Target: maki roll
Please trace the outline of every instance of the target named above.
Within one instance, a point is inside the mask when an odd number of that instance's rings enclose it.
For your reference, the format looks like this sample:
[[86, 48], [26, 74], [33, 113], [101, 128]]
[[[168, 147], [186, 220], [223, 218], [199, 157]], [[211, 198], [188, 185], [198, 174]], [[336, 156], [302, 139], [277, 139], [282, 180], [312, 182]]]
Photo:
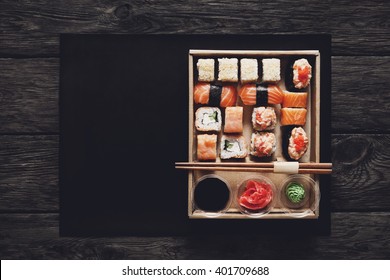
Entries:
[[238, 136], [231, 136], [223, 135], [221, 139], [221, 153], [220, 155], [221, 159], [240, 158], [244, 158], [246, 157], [248, 153], [247, 146], [245, 142], [245, 138], [242, 136], [236, 137]]
[[274, 130], [276, 123], [276, 115], [275, 111], [273, 107], [256, 107], [253, 109], [252, 118], [252, 124], [254, 129], [260, 131]]
[[246, 84], [239, 90], [239, 95], [242, 101], [246, 105], [265, 106], [269, 104], [281, 104], [283, 100], [284, 95], [282, 90], [276, 85], [258, 84]]
[[289, 127], [284, 127], [282, 131], [283, 137], [282, 136], [283, 142], [283, 154], [287, 160], [297, 160], [301, 159], [306, 152], [308, 148], [309, 144], [309, 140], [306, 133], [302, 127], [287, 126]]
[[236, 87], [232, 86], [224, 86], [207, 83], [197, 83], [194, 89], [194, 102], [197, 104], [206, 104], [212, 106], [217, 106], [224, 107], [233, 106], [236, 104], [237, 96], [237, 92]]
[[269, 58], [267, 59], [263, 59], [262, 62], [263, 68], [263, 73], [262, 80], [265, 82], [276, 82], [280, 81], [281, 77], [280, 76], [280, 59], [273, 58]]
[[218, 80], [224, 82], [238, 82], [238, 59], [236, 58], [220, 58], [222, 59], [218, 59], [219, 67], [218, 76]]
[[254, 132], [256, 133], [252, 133], [250, 154], [257, 157], [268, 157], [272, 155], [275, 151], [276, 147], [276, 138], [274, 133], [268, 132]]
[[284, 96], [282, 104], [282, 107], [302, 108], [306, 108], [307, 106], [307, 99], [308, 93], [306, 92], [294, 92], [284, 91]]
[[196, 111], [195, 116], [195, 126], [198, 131], [219, 131], [221, 130], [222, 122], [221, 111], [219, 108], [215, 107], [201, 107]]
[[210, 135], [206, 134], [199, 134], [201, 135], [197, 135], [197, 159], [200, 160], [216, 160], [217, 152], [217, 135], [215, 134]]
[[197, 65], [198, 75], [198, 81], [206, 82], [210, 82], [214, 81], [215, 77], [214, 76], [215, 63], [214, 59], [198, 59]]
[[307, 88], [309, 86], [312, 75], [312, 67], [308, 61], [308, 60], [304, 58], [300, 58], [300, 59], [290, 61], [287, 67], [286, 78], [286, 86], [289, 90], [293, 91], [296, 90], [300, 91], [303, 89]]
[[236, 107], [227, 107], [225, 111], [225, 121], [224, 132], [227, 133], [241, 133], [243, 130], [243, 107], [238, 106]]
[[244, 58], [240, 60], [240, 73], [241, 83], [256, 82], [258, 78], [258, 64], [257, 59], [250, 59]]
[[282, 126], [291, 125], [305, 125], [306, 121], [306, 117], [307, 111], [305, 108], [283, 108], [280, 110], [281, 116], [281, 124]]

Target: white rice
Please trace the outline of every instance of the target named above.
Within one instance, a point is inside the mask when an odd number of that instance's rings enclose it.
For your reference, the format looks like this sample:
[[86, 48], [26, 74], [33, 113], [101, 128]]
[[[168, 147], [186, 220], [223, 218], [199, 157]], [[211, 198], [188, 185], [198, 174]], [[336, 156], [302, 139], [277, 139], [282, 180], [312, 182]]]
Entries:
[[263, 81], [268, 82], [277, 82], [281, 80], [280, 73], [280, 59], [272, 58], [268, 58], [270, 59], [262, 59], [263, 71], [263, 78], [262, 76]]
[[[222, 122], [221, 110], [219, 108], [215, 107], [200, 107], [195, 113], [195, 126], [198, 131], [219, 131], [221, 130]], [[216, 118], [209, 117], [216, 113]]]
[[252, 82], [256, 82], [258, 78], [258, 64], [257, 59], [250, 59], [244, 58], [240, 60], [240, 72], [241, 82], [244, 83]]
[[[247, 156], [248, 152], [247, 145], [243, 136], [237, 136], [239, 137], [223, 135], [221, 138], [221, 143], [220, 147], [221, 151], [220, 155], [221, 159], [240, 158], [244, 158]], [[225, 141], [227, 141], [231, 144], [230, 147], [229, 147], [225, 149]]]
[[218, 59], [219, 64], [218, 79], [219, 81], [232, 82], [237, 82], [238, 80], [238, 59], [236, 58], [222, 58]]
[[197, 65], [198, 73], [198, 81], [207, 82], [209, 82], [214, 81], [215, 77], [214, 76], [215, 63], [214, 59], [198, 59]]

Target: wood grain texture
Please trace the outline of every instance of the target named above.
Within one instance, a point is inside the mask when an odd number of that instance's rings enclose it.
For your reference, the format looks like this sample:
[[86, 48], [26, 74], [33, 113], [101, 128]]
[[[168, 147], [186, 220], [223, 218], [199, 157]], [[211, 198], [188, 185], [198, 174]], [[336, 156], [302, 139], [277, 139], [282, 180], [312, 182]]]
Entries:
[[332, 57], [332, 109], [331, 117], [332, 123], [332, 131], [338, 133], [343, 133], [347, 132], [360, 133], [364, 132], [369, 133], [390, 133], [390, 120], [389, 116], [390, 106], [390, 81], [388, 77], [390, 76], [390, 56], [374, 57], [363, 57], [350, 56], [346, 57]]
[[[382, 209], [390, 212], [390, 187], [389, 189], [390, 175], [389, 171], [390, 163], [390, 152], [389, 148], [390, 142], [390, 135], [378, 134], [380, 135], [334, 135], [332, 141], [332, 159], [334, 171], [332, 178], [332, 209], [342, 210], [361, 209], [367, 210]], [[365, 205], [361, 208], [359, 204]]]
[[[374, 57], [351, 56], [346, 57], [332, 57], [332, 132], [337, 133], [390, 133], [390, 118], [388, 118], [388, 111], [390, 107], [390, 80], [386, 77], [390, 77], [390, 56]], [[43, 58], [41, 59], [0, 59], [0, 124], [0, 134], [19, 133], [59, 133], [58, 121], [59, 59]], [[367, 102], [368, 95], [373, 102]]]
[[[0, 136], [0, 212], [47, 211], [58, 211], [58, 136], [14, 136]], [[387, 147], [390, 146], [390, 135], [346, 135], [333, 135], [332, 141], [333, 163], [331, 202], [333, 211], [368, 210], [372, 211], [385, 210], [390, 210], [390, 189], [388, 185], [390, 178], [388, 171], [390, 162], [390, 154]]]
[[250, 0], [240, 1], [240, 4], [225, 0], [175, 1], [125, 1], [121, 0], [109, 1], [78, 0], [54, 2], [45, 0], [33, 1], [27, 0], [15, 2], [10, 0], [0, 2], [0, 15], [2, 32], [0, 34], [0, 56], [57, 56], [59, 52], [58, 37], [59, 33], [114, 33], [193, 34], [288, 34], [330, 33], [330, 9], [328, 0], [304, 1], [268, 0], [259, 2]]
[[355, 1], [347, 0], [332, 0], [330, 3], [330, 18], [331, 22], [330, 26], [332, 37], [332, 49], [334, 53], [342, 54], [371, 55], [378, 54], [389, 55], [390, 51], [390, 27], [390, 2], [381, 0], [372, 0], [368, 1], [360, 0]]
[[59, 63], [58, 59], [0, 59], [0, 133], [43, 133], [58, 132], [58, 112], [59, 70]]
[[228, 236], [159, 237], [129, 237], [107, 238], [60, 238], [58, 230], [58, 214], [0, 214], [0, 259], [146, 259], [385, 259], [390, 257], [390, 237], [387, 233], [390, 229], [390, 213], [347, 213], [336, 213], [332, 215], [332, 232], [330, 236], [274, 236], [250, 235]]
[[41, 211], [58, 211], [58, 136], [0, 136], [0, 211], [4, 212]]

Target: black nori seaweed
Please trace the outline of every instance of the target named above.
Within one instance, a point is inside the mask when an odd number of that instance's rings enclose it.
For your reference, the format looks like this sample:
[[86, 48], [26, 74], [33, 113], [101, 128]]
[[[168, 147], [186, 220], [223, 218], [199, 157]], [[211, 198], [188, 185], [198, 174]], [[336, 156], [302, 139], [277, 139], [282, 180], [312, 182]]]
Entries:
[[290, 126], [283, 126], [281, 127], [282, 141], [282, 153], [284, 157], [287, 161], [297, 161], [290, 157], [288, 153], [289, 139], [291, 136], [292, 130], [298, 126], [292, 125], [288, 125]]
[[208, 105], [213, 106], [220, 106], [221, 96], [222, 90], [222, 86], [213, 84], [210, 84], [210, 88], [209, 99]]
[[267, 106], [268, 104], [268, 85], [260, 84], [256, 84], [256, 106]]

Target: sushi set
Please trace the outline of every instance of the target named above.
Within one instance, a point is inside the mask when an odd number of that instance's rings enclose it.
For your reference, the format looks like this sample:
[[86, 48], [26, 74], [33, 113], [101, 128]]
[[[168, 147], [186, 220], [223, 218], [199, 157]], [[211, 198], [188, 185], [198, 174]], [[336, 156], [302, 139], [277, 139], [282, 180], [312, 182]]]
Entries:
[[188, 182], [188, 218], [198, 218], [245, 219], [250, 218], [273, 219], [297, 218], [314, 219], [319, 218], [320, 188], [319, 174], [329, 174], [331, 170], [331, 163], [320, 163], [320, 52], [315, 50], [276, 51], [213, 50], [189, 50], [189, 163], [176, 163], [176, 168], [189, 169]]

